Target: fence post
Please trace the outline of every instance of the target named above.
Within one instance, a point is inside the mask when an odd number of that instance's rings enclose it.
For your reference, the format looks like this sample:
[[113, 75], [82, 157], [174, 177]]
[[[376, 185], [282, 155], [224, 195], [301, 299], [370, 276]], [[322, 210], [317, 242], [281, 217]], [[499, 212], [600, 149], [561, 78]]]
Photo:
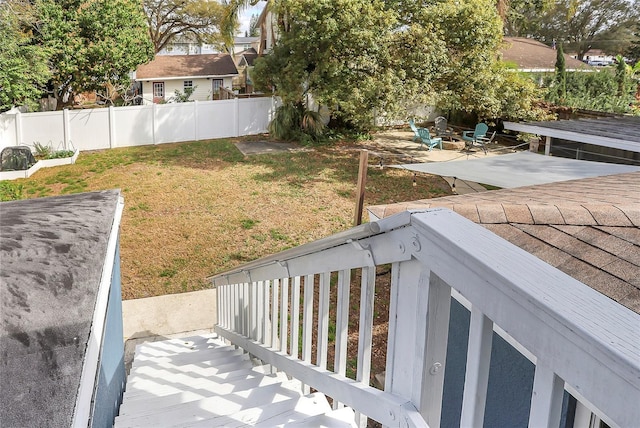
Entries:
[[69, 114], [69, 110], [67, 109], [63, 109], [63, 124], [64, 146], [64, 150], [68, 150], [70, 138], [70, 131]]
[[21, 114], [18, 110], [15, 115], [15, 119], [16, 137], [15, 145], [21, 145], [23, 137], [22, 136], [22, 121]]
[[152, 140], [154, 145], [157, 144], [156, 141], [156, 136], [157, 108], [157, 104], [154, 102], [152, 105]]
[[114, 149], [115, 145], [115, 111], [113, 106], [109, 106], [108, 109], [109, 132], [109, 147]]
[[238, 137], [240, 136], [240, 113], [239, 102], [239, 98], [235, 97], [237, 98], [234, 98], [235, 108], [235, 136]]
[[356, 205], [354, 217], [354, 226], [358, 226], [362, 223], [363, 203], [364, 203], [365, 189], [367, 176], [368, 158], [368, 152], [366, 149], [361, 151], [360, 156], [359, 170], [358, 174], [356, 196]]
[[196, 99], [193, 104], [194, 106], [194, 137], [195, 141], [199, 141], [198, 128], [198, 121], [199, 123], [198, 117], [199, 103]]

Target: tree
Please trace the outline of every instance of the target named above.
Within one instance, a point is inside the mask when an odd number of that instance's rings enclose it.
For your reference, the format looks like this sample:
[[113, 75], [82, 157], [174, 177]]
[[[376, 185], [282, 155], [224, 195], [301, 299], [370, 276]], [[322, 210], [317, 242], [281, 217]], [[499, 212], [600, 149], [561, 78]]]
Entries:
[[566, 97], [566, 72], [565, 59], [563, 50], [563, 46], [564, 45], [560, 44], [557, 49], [555, 68], [556, 77], [557, 93], [559, 98], [562, 103]]
[[397, 113], [406, 114], [407, 103], [428, 103], [446, 109], [473, 111], [483, 117], [497, 117], [508, 110], [509, 114], [515, 113], [504, 101], [505, 85], [516, 85], [509, 93], [526, 97], [516, 105], [529, 109], [517, 114], [521, 116], [530, 113], [534, 91], [530, 83], [508, 75], [498, 60], [502, 25], [494, 6], [489, 0], [418, 2], [414, 0], [373, 1], [365, 0], [281, 0], [272, 3], [273, 11], [277, 16], [279, 37], [271, 54], [256, 61], [253, 76], [257, 89], [276, 91], [287, 105], [305, 105], [309, 99], [328, 108], [334, 121], [362, 129], [370, 128], [377, 113], [383, 112], [397, 117]]
[[33, 8], [28, 1], [16, 0], [0, 2], [0, 41], [0, 112], [8, 110], [15, 106], [25, 105], [33, 107], [40, 95], [50, 75], [47, 65], [48, 51], [41, 46], [32, 44], [32, 34], [30, 30], [35, 18]]
[[566, 48], [576, 52], [581, 61], [588, 49], [597, 48], [614, 51], [619, 48], [624, 49], [625, 44], [629, 42], [630, 34], [628, 29], [638, 22], [638, 9], [637, 0], [559, 0], [541, 11], [529, 10], [524, 18], [528, 23], [514, 35], [523, 36], [532, 36], [541, 41], [550, 45], [555, 40], [564, 43]]
[[225, 6], [216, 1], [200, 0], [144, 0], [144, 10], [147, 20], [149, 34], [156, 53], [161, 50], [178, 36], [182, 35], [193, 39], [198, 42], [213, 44], [221, 44], [220, 26], [226, 10]]
[[257, 37], [261, 34], [259, 34], [260, 30], [258, 27], [258, 20], [259, 16], [253, 13], [250, 19], [248, 36], [251, 37]]
[[35, 43], [44, 47], [52, 53], [49, 62], [51, 77], [48, 90], [58, 99], [58, 106], [70, 103], [74, 94], [103, 89], [105, 85], [128, 86], [130, 79], [129, 75], [138, 65], [153, 59], [152, 46], [147, 36], [146, 25], [141, 5], [135, 0], [97, 0], [90, 2], [79, 0], [36, 0], [37, 16]]
[[506, 7], [506, 11], [504, 19], [504, 34], [507, 36], [528, 36], [532, 35], [532, 30], [536, 30], [536, 18], [547, 11], [556, 3], [552, 0], [509, 0], [507, 5], [502, 7]]
[[393, 15], [387, 12], [381, 0], [319, 0], [312, 2], [297, 0], [286, 0], [275, 3], [274, 7], [279, 19], [279, 38], [271, 54], [258, 60], [252, 73], [256, 87], [264, 89], [275, 88], [285, 104], [294, 105], [308, 104], [312, 93], [314, 101], [332, 107], [333, 118], [361, 127], [372, 124], [371, 108], [382, 108], [388, 99], [387, 95], [398, 83], [396, 75], [390, 66], [391, 59], [387, 45], [395, 21]]
[[[239, 15], [241, 11], [250, 6], [255, 6], [261, 0], [225, 0], [225, 10], [220, 25], [220, 30], [221, 36], [229, 51], [233, 51], [233, 39], [239, 27]], [[265, 8], [269, 9], [275, 6], [276, 0], [266, 0]], [[256, 33], [260, 30], [256, 28]]]
[[617, 63], [616, 68], [615, 76], [617, 87], [616, 95], [620, 97], [623, 96], [626, 91], [627, 85], [628, 75], [631, 74], [629, 69], [631, 68], [625, 63], [624, 59], [620, 54], [616, 58]]
[[633, 37], [629, 45], [625, 54], [631, 61], [633, 63], [640, 62], [640, 21], [635, 26], [633, 30]]

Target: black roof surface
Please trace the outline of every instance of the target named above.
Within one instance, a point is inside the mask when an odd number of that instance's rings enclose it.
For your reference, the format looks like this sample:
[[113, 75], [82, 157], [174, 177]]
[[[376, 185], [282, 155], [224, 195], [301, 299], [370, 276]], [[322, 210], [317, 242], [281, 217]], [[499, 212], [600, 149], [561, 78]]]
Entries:
[[0, 203], [0, 427], [63, 427], [71, 425], [82, 369], [86, 345], [88, 340], [109, 237], [120, 193], [116, 190], [54, 197]]

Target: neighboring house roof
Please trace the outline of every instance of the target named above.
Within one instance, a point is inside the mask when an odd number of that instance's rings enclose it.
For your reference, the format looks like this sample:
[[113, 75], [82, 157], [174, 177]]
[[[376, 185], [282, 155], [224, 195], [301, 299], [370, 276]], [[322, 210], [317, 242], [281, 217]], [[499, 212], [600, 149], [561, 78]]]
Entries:
[[[527, 38], [517, 37], [504, 37], [504, 46], [501, 50], [503, 61], [516, 63], [519, 69], [525, 71], [554, 71], [555, 67], [557, 52], [556, 50], [536, 40]], [[571, 57], [565, 53], [565, 66], [567, 70], [590, 70], [592, 67], [576, 59]]]
[[1, 203], [0, 256], [2, 267], [0, 278], [0, 347], [2, 354], [0, 368], [0, 425], [10, 427], [32, 426], [71, 427], [91, 328], [107, 250], [108, 240], [114, 219], [119, 191], [110, 190], [66, 196], [22, 200]]
[[613, 59], [613, 55], [609, 55], [602, 50], [598, 49], [591, 49], [584, 53], [585, 58], [587, 56], [597, 56], [612, 57]]
[[257, 51], [253, 48], [250, 48], [238, 54], [238, 66], [253, 66], [253, 64], [258, 55]]
[[226, 76], [237, 75], [238, 72], [231, 56], [227, 54], [205, 54], [203, 55], [184, 55], [156, 56], [154, 60], [146, 64], [139, 66], [136, 72], [136, 80], [169, 79], [178, 79], [188, 77], [199, 77]]
[[481, 225], [567, 274], [602, 293], [635, 312], [640, 313], [640, 172], [508, 189], [369, 207], [369, 212], [379, 219], [406, 210], [445, 207]]
[[260, 37], [256, 36], [254, 37], [235, 37], [234, 40], [234, 44], [247, 44], [254, 43], [259, 41]]

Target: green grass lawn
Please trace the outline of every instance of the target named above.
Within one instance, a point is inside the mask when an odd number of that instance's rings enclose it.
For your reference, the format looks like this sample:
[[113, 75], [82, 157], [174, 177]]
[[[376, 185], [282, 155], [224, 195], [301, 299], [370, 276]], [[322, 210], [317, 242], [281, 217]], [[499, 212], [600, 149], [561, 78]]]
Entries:
[[[302, 151], [244, 157], [235, 147], [232, 140], [209, 140], [196, 142], [127, 148], [81, 153], [76, 164], [40, 170], [30, 178], [0, 183], [0, 200], [41, 197], [106, 189], [120, 188], [126, 201], [121, 227], [121, 247], [123, 298], [128, 299], [197, 290], [208, 287], [207, 276], [278, 251], [312, 241], [349, 228], [353, 221], [359, 153], [356, 142], [343, 142]], [[449, 186], [440, 178], [433, 176], [419, 177], [418, 186], [412, 186], [412, 173], [392, 168], [369, 168], [364, 205], [372, 205], [436, 197], [450, 194]]]

